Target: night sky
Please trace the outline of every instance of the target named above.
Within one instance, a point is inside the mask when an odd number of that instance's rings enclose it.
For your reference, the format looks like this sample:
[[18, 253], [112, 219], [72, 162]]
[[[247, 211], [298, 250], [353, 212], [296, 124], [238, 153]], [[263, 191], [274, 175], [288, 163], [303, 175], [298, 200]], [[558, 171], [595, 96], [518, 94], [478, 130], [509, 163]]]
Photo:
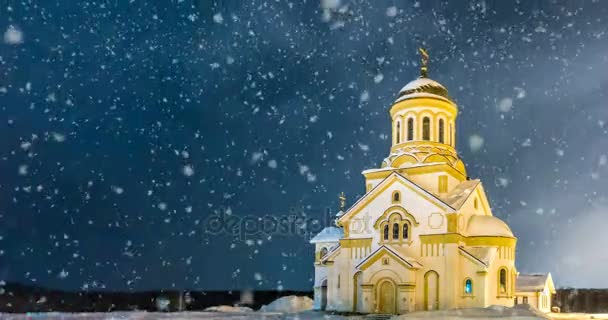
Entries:
[[[518, 238], [517, 266], [520, 272], [551, 272], [558, 287], [607, 287], [608, 236], [608, 1], [381, 1], [377, 0], [239, 1], [167, 0], [47, 1], [6, 1], [0, 5], [0, 281], [74, 290], [215, 289], [312, 289], [313, 246], [306, 242], [310, 234], [331, 223], [325, 217], [338, 211], [338, 194], [344, 190], [350, 204], [365, 191], [361, 170], [378, 167], [390, 148], [389, 109], [400, 88], [419, 75], [417, 48], [423, 45], [431, 54], [429, 76], [445, 85], [458, 105], [457, 146], [471, 177], [483, 180], [495, 215], [508, 222]], [[290, 222], [276, 230], [243, 227], [270, 220], [270, 216]]]

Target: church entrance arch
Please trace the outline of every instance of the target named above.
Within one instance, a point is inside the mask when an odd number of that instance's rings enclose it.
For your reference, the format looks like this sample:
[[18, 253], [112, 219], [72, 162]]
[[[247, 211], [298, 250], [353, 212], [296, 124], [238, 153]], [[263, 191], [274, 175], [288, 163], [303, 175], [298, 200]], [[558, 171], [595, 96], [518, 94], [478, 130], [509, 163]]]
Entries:
[[385, 314], [396, 314], [396, 285], [392, 280], [386, 279], [380, 281], [378, 287], [377, 291], [378, 301], [378, 312]]

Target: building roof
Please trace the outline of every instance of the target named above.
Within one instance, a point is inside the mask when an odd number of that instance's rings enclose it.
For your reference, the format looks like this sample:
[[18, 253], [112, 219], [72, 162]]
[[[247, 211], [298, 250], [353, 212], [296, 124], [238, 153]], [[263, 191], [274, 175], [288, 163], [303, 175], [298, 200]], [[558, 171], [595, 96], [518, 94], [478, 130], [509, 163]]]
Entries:
[[553, 283], [550, 273], [546, 274], [519, 274], [516, 280], [516, 292], [536, 292], [544, 290], [546, 284], [548, 283], [550, 292], [555, 294], [555, 289]]
[[322, 242], [337, 242], [343, 237], [344, 233], [343, 229], [342, 228], [332, 227], [326, 227], [308, 242], [312, 243], [311, 244]]
[[444, 196], [441, 196], [441, 199], [453, 208], [458, 210], [465, 202], [479, 184], [481, 180], [477, 179], [472, 180], [465, 180], [460, 183], [452, 190]]
[[414, 97], [420, 96], [420, 94], [425, 94], [425, 96], [438, 97], [444, 99], [451, 100], [448, 94], [448, 90], [443, 85], [436, 81], [426, 77], [420, 77], [410, 82], [403, 87], [399, 92], [397, 101], [399, 101]]
[[460, 246], [459, 249], [466, 254], [470, 256], [480, 263], [486, 267], [488, 267], [496, 255], [496, 251], [497, 251], [495, 247], [474, 247], [470, 246], [464, 247]]
[[467, 224], [467, 228], [466, 232], [468, 236], [491, 236], [514, 237], [512, 232], [505, 222], [496, 217], [488, 215], [472, 215], [469, 219]]
[[383, 245], [371, 253], [359, 263], [356, 267], [358, 269], [363, 268], [370, 263], [373, 263], [374, 259], [373, 258], [382, 254], [386, 253], [401, 263], [405, 266], [409, 268], [418, 269], [423, 265], [413, 258], [404, 256], [400, 254], [395, 250], [391, 249], [388, 245]]

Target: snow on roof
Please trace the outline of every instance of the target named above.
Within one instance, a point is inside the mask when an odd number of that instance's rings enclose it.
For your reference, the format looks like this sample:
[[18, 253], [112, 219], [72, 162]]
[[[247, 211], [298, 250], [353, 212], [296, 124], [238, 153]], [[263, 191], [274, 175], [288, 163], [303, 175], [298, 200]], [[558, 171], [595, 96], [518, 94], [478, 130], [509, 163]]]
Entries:
[[395, 103], [405, 100], [415, 98], [433, 98], [443, 100], [448, 102], [450, 101], [446, 98], [439, 95], [430, 93], [422, 92], [415, 92], [417, 93], [412, 93], [403, 95], [399, 97], [399, 98], [395, 100]]
[[342, 228], [332, 227], [326, 227], [308, 242], [313, 243], [311, 244], [322, 242], [337, 242], [343, 237], [344, 233]]
[[406, 91], [418, 89], [418, 88], [426, 86], [439, 87], [445, 89], [443, 85], [436, 81], [429, 78], [423, 77], [415, 79], [407, 84], [399, 91], [400, 93]]
[[516, 291], [521, 292], [535, 292], [543, 290], [548, 279], [549, 274], [519, 274], [516, 280]]
[[496, 254], [497, 250], [495, 247], [472, 247], [468, 246], [466, 247], [459, 247], [459, 249], [463, 251], [485, 265], [486, 267], [490, 265], [491, 262], [494, 258]]
[[513, 234], [509, 227], [503, 221], [496, 217], [487, 215], [473, 215], [468, 219], [467, 230], [467, 236], [492, 236], [513, 237]]
[[480, 182], [477, 178], [473, 180], [468, 180], [464, 181], [457, 185], [454, 189], [444, 196], [441, 197], [441, 199], [455, 209], [459, 209], [464, 203], [469, 196], [475, 189]]

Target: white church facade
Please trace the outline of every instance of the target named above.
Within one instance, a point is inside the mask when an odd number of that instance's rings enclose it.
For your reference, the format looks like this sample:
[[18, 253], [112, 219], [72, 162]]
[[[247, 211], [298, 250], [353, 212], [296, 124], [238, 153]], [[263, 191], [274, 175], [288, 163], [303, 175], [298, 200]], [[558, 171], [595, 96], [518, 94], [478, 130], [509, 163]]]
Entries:
[[493, 215], [481, 180], [468, 178], [464, 164], [456, 152], [456, 123], [458, 108], [443, 85], [427, 77], [426, 64], [428, 58], [422, 49], [424, 59], [421, 76], [403, 87], [390, 109], [392, 124], [392, 144], [389, 156], [384, 159], [380, 168], [363, 171], [366, 193], [347, 209], [343, 207], [336, 217], [336, 226], [326, 228], [309, 241], [315, 245], [314, 309], [369, 313], [401, 314], [412, 311], [476, 307], [495, 305], [514, 306], [517, 271], [515, 264], [517, 239], [506, 223]]

